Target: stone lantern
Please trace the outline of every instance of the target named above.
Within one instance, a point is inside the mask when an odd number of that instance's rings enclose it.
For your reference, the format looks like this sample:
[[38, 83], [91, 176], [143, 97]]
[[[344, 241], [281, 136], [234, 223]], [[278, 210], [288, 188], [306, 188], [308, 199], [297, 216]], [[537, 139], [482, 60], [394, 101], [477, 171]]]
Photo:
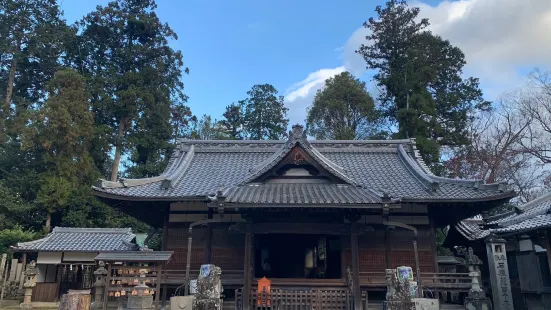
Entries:
[[469, 270], [469, 275], [471, 278], [471, 289], [469, 290], [468, 297], [465, 298], [465, 309], [474, 310], [492, 310], [492, 304], [489, 298], [486, 297], [484, 291], [481, 287], [479, 281], [480, 274], [479, 270], [481, 269], [478, 267], [484, 263], [473, 253], [473, 249], [469, 247], [468, 252], [465, 256], [465, 262], [468, 266]]
[[29, 263], [24, 273], [25, 277], [25, 281], [23, 286], [25, 291], [24, 294], [24, 300], [22, 304], [20, 304], [20, 307], [29, 309], [32, 308], [32, 301], [31, 303], [32, 291], [33, 289], [36, 285], [35, 278], [37, 274], [38, 276], [38, 272], [36, 268], [36, 263], [34, 260]]
[[103, 307], [103, 302], [102, 304], [103, 298], [104, 289], [106, 282], [106, 277], [108, 273], [107, 269], [105, 268], [105, 264], [103, 261], [99, 261], [98, 266], [99, 266], [97, 270], [94, 273], [96, 280], [94, 284], [95, 290], [95, 294], [94, 301], [91, 306], [91, 307], [95, 309], [99, 309]]

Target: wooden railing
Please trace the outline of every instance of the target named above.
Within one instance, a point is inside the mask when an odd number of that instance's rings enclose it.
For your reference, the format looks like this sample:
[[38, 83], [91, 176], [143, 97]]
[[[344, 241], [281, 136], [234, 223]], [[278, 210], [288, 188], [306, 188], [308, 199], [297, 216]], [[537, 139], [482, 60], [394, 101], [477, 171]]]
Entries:
[[[421, 272], [421, 283], [422, 287], [430, 289], [442, 289], [449, 290], [468, 291], [471, 287], [471, 279], [468, 273], [425, 273]], [[342, 279], [312, 279], [292, 278], [288, 279], [270, 278], [273, 286], [282, 287], [292, 287], [303, 286], [313, 288], [341, 288], [347, 285]], [[360, 282], [362, 287], [369, 288], [386, 288], [386, 280], [384, 272], [360, 272]], [[242, 270], [223, 270], [221, 278], [223, 284], [229, 286], [242, 286], [244, 276]], [[162, 283], [170, 285], [182, 285], [185, 281], [185, 270], [163, 270]], [[190, 279], [196, 279], [200, 270], [190, 270]], [[257, 281], [253, 281], [253, 286]]]
[[[471, 287], [472, 280], [468, 273], [425, 273], [421, 272], [420, 275], [421, 286], [424, 288], [433, 289], [442, 289], [451, 290], [468, 291]], [[360, 272], [360, 282], [362, 287], [386, 287], [386, 280], [384, 272]]]
[[[261, 293], [254, 289], [250, 291], [249, 309], [274, 310], [282, 309], [309, 310], [352, 310], [354, 305], [354, 299], [351, 292], [346, 289], [292, 289], [272, 288], [269, 294]], [[235, 293], [235, 310], [243, 310], [244, 303], [242, 290], [238, 289]], [[367, 293], [362, 291], [362, 306], [364, 310], [367, 310]]]
[[[185, 270], [163, 270], [162, 280], [161, 280], [163, 284], [174, 285], [180, 285], [184, 284], [185, 280]], [[244, 275], [242, 270], [223, 270], [221, 277], [222, 283], [226, 285], [242, 285], [243, 281]], [[199, 274], [199, 270], [190, 270], [190, 279], [197, 279]]]

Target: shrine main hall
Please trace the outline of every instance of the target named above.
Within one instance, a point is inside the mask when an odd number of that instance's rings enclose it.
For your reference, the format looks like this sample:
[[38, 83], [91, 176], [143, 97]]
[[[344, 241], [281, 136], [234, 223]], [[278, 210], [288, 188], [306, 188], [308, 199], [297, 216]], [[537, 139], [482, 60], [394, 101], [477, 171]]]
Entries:
[[[191, 271], [196, 276], [201, 264], [210, 263], [221, 267], [225, 299], [247, 299], [251, 289], [264, 276], [272, 280], [272, 288], [292, 287], [337, 289], [353, 286], [355, 297], [363, 292], [376, 296], [385, 292], [385, 269], [408, 266], [419, 268], [421, 281], [438, 273], [436, 230], [451, 225], [507, 202], [515, 193], [501, 184], [485, 184], [481, 181], [450, 179], [433, 175], [421, 158], [414, 139], [394, 140], [308, 140], [302, 126], [294, 125], [286, 141], [206, 140], [179, 140], [164, 172], [159, 176], [141, 179], [121, 179], [116, 182], [100, 181], [94, 188], [94, 193], [110, 205], [154, 227], [162, 228], [162, 249], [175, 252], [169, 264], [165, 285], [176, 287], [184, 283], [189, 232], [192, 236]], [[418, 260], [412, 244], [413, 240], [417, 245]], [[462, 289], [469, 290], [470, 282]], [[422, 286], [431, 286], [426, 280]]]

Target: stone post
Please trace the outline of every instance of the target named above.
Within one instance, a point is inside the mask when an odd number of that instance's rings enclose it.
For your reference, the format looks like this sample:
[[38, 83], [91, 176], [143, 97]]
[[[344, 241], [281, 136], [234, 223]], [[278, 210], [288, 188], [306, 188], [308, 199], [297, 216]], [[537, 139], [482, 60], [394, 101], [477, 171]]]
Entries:
[[469, 275], [471, 278], [472, 284], [467, 297], [464, 304], [466, 310], [492, 310], [492, 304], [489, 298], [486, 297], [484, 291], [481, 287], [479, 281], [480, 274], [478, 266], [482, 265], [482, 261], [473, 253], [473, 249], [469, 247], [468, 252], [465, 256], [465, 262], [468, 266], [469, 270]]
[[197, 282], [197, 291], [195, 300], [193, 302], [193, 310], [221, 310], [221, 281], [220, 283], [221, 268], [211, 264], [201, 265], [200, 273]]
[[492, 234], [485, 240], [489, 266], [491, 285], [492, 289], [493, 301], [495, 308], [501, 310], [514, 310], [508, 267], [506, 251], [506, 241]]
[[35, 278], [38, 273], [37, 269], [36, 268], [36, 263], [33, 259], [27, 266], [26, 270], [24, 273], [25, 277], [25, 281], [23, 286], [24, 288], [24, 300], [22, 304], [20, 304], [20, 307], [29, 309], [32, 308], [32, 304], [31, 300], [32, 296], [32, 291], [35, 286], [36, 286], [35, 279]]
[[99, 261], [98, 268], [94, 273], [96, 280], [94, 284], [94, 301], [91, 306], [94, 309], [101, 309], [103, 306], [103, 295], [106, 278], [108, 272], [103, 261]]

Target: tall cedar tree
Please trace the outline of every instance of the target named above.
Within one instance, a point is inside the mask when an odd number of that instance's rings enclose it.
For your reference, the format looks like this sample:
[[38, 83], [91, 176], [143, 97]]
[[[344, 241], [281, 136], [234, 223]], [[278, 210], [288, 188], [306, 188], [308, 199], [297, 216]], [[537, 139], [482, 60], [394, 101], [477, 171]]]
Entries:
[[275, 87], [269, 84], [262, 84], [260, 85], [254, 85], [247, 93], [248, 97], [244, 101], [244, 125], [249, 139], [254, 140], [276, 140], [283, 139], [286, 135], [286, 131], [289, 120], [286, 116], [288, 109], [284, 106], [284, 96], [277, 96], [278, 92]]
[[[98, 132], [105, 133], [105, 128], [109, 128], [110, 140], [114, 148], [114, 158], [111, 170], [111, 180], [117, 179], [122, 154], [132, 148], [132, 157], [138, 165], [146, 166], [140, 174], [144, 176], [157, 173], [161, 166], [154, 164], [166, 159], [166, 154], [172, 134], [171, 121], [174, 102], [184, 102], [188, 99], [183, 93], [182, 73], [189, 71], [183, 67], [182, 53], [169, 47], [169, 40], [176, 40], [177, 36], [167, 24], [162, 24], [155, 12], [157, 6], [153, 0], [116, 0], [104, 7], [100, 6], [78, 23], [81, 35], [78, 39], [78, 48], [73, 51], [75, 56], [74, 65], [88, 77], [92, 94], [92, 107]], [[106, 162], [109, 149], [101, 149], [96, 155], [95, 161], [98, 166]], [[147, 171], [149, 166], [153, 171]]]
[[356, 78], [348, 72], [344, 72], [325, 81], [325, 87], [317, 92], [312, 105], [308, 111], [307, 121], [309, 133], [317, 139], [351, 140], [356, 139], [364, 139], [372, 136], [376, 117], [375, 107], [373, 99], [366, 89], [365, 83]]
[[[6, 141], [8, 131], [16, 137], [20, 133], [26, 122], [25, 115], [28, 108], [39, 103], [44, 98], [46, 82], [51, 79], [58, 66], [59, 57], [65, 52], [65, 43], [73, 33], [61, 17], [61, 12], [55, 0], [2, 0], [0, 4], [0, 77], [0, 143]], [[13, 129], [8, 130], [8, 120], [12, 120]]]
[[220, 122], [221, 131], [223, 129], [225, 137], [231, 140], [239, 140], [243, 139], [243, 135], [244, 117], [243, 112], [245, 103], [242, 99], [236, 103], [233, 103], [227, 106], [222, 119]]
[[31, 114], [31, 123], [27, 126], [23, 136], [23, 147], [34, 149], [44, 166], [40, 175], [41, 185], [36, 197], [35, 204], [46, 213], [46, 220], [45, 229], [48, 233], [50, 227], [52, 214], [57, 211], [67, 206], [73, 190], [83, 185], [91, 184], [98, 176], [94, 164], [88, 151], [91, 141], [91, 135], [93, 131], [93, 117], [90, 111], [84, 78], [75, 71], [69, 70], [61, 70], [55, 74], [54, 78], [48, 83], [48, 98], [43, 107]]
[[464, 55], [461, 50], [440, 37], [424, 30], [429, 24], [428, 19], [418, 19], [420, 8], [409, 8], [405, 1], [397, 0], [389, 0], [385, 7], [377, 6], [376, 11], [378, 17], [369, 19], [364, 25], [372, 33], [365, 38], [371, 43], [366, 45], [362, 44], [357, 52], [362, 55], [367, 64], [367, 68], [377, 70], [374, 79], [382, 90], [379, 98], [384, 117], [398, 124], [398, 131], [395, 138], [416, 138], [423, 158], [438, 173], [441, 146], [458, 147], [469, 143], [468, 125], [477, 110], [489, 108], [489, 103], [483, 100], [478, 80], [474, 78], [462, 79], [462, 69], [466, 63]]

